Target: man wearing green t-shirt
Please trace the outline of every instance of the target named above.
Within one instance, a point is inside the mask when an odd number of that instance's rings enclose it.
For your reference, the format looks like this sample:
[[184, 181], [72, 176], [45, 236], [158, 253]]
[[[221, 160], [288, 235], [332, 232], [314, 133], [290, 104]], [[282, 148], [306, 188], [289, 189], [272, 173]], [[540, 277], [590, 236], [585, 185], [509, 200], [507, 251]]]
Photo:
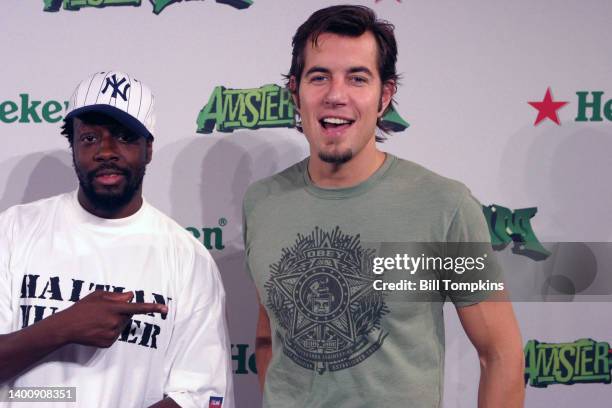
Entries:
[[[444, 354], [443, 303], [447, 296], [455, 305], [462, 324], [479, 355], [481, 372], [478, 400], [480, 407], [520, 407], [523, 403], [523, 359], [520, 333], [509, 301], [482, 301], [489, 295], [483, 291], [451, 292], [439, 288], [424, 292], [425, 301], [414, 298], [406, 291], [381, 292], [382, 279], [372, 271], [377, 259], [370, 243], [418, 243], [489, 242], [488, 230], [479, 205], [463, 184], [440, 176], [416, 164], [377, 150], [376, 127], [386, 132], [381, 116], [390, 108], [397, 83], [396, 64], [397, 48], [391, 24], [378, 20], [369, 8], [358, 6], [334, 6], [315, 12], [298, 30], [293, 39], [293, 59], [287, 82], [301, 119], [298, 125], [310, 144], [309, 158], [250, 187], [244, 199], [244, 230], [247, 265], [257, 287], [260, 307], [256, 339], [257, 369], [264, 393], [264, 407], [441, 407]], [[499, 279], [493, 268], [478, 277]]]

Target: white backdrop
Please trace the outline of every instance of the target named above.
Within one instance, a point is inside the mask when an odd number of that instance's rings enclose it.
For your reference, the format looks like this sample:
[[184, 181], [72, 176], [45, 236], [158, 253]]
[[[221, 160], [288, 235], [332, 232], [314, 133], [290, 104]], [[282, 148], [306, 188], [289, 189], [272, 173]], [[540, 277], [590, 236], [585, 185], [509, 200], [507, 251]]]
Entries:
[[[266, 84], [279, 84], [290, 63], [290, 40], [296, 28], [316, 9], [341, 2], [320, 0], [298, 1], [251, 0], [251, 6], [242, 9], [210, 0], [172, 2], [156, 16], [151, 2], [144, 0], [128, 6], [83, 7], [79, 10], [44, 11], [44, 0], [3, 0], [0, 14], [2, 61], [0, 68], [0, 209], [76, 188], [67, 142], [59, 134], [61, 112], [53, 113], [56, 103], [66, 101], [79, 80], [96, 71], [114, 69], [131, 73], [151, 87], [157, 99], [157, 127], [153, 160], [144, 183], [146, 199], [188, 228], [220, 228], [223, 249], [212, 246], [212, 253], [220, 267], [229, 298], [229, 321], [233, 351], [238, 407], [260, 407], [256, 376], [247, 366], [252, 353], [256, 314], [254, 290], [244, 270], [241, 236], [241, 199], [248, 185], [307, 156], [307, 146], [301, 133], [285, 128], [196, 133], [196, 118], [217, 85], [235, 89], [256, 88]], [[612, 171], [612, 117], [596, 121], [575, 121], [580, 108], [576, 91], [603, 92], [601, 111], [612, 94], [612, 56], [609, 45], [612, 29], [612, 3], [607, 0], [517, 1], [355, 1], [373, 8], [381, 17], [394, 23], [399, 44], [398, 70], [403, 75], [397, 98], [399, 114], [411, 124], [407, 131], [395, 133], [382, 148], [467, 184], [484, 205], [495, 204], [512, 209], [538, 207], [531, 224], [540, 241], [612, 241], [612, 191], [608, 178]], [[605, 302], [517, 303], [515, 307], [525, 343], [531, 339], [554, 343], [571, 342], [583, 338], [612, 343], [611, 305]], [[451, 306], [447, 308], [446, 408], [474, 407], [476, 399], [478, 368], [477, 356], [463, 333]], [[612, 400], [612, 384], [553, 384], [544, 389], [527, 386], [527, 407], [609, 407]], [[538, 111], [526, 102], [541, 101], [550, 86], [554, 100], [570, 102], [558, 111], [560, 126], [548, 119], [534, 126]], [[103, 0], [89, 0], [90, 4], [105, 4]]]

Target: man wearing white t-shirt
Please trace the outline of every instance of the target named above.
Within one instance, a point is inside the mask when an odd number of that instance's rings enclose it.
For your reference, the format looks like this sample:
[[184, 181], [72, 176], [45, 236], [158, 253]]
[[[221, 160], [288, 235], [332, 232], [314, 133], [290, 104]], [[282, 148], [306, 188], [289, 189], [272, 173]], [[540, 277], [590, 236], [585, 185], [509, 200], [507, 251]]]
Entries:
[[[142, 183], [146, 166], [152, 159], [153, 129], [153, 97], [149, 89], [133, 77], [121, 72], [100, 72], [89, 77], [78, 86], [70, 101], [63, 131], [70, 144], [79, 185], [77, 191], [10, 208], [0, 215], [0, 405], [16, 403], [33, 396], [54, 406], [101, 407], [233, 407], [230, 355], [225, 317], [225, 293], [216, 265], [207, 250], [178, 224], [146, 202], [142, 196]], [[32, 387], [61, 387], [42, 392]]]

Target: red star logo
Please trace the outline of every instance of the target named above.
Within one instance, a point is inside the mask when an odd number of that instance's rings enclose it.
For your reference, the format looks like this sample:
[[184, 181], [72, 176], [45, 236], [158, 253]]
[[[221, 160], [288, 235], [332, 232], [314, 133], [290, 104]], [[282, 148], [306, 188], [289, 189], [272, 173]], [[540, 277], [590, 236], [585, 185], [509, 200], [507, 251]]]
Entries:
[[537, 125], [542, 121], [547, 118], [560, 125], [559, 119], [557, 115], [557, 110], [569, 103], [566, 101], [553, 101], [551, 93], [550, 86], [547, 90], [543, 100], [540, 102], [528, 102], [528, 104], [538, 110], [538, 114], [534, 124], [534, 126]]

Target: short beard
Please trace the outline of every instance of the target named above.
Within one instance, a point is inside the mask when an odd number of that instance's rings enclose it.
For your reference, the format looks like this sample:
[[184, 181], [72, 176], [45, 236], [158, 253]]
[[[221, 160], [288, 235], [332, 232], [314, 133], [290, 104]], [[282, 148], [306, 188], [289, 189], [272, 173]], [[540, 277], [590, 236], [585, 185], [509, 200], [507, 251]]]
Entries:
[[92, 182], [95, 176], [95, 172], [83, 173], [73, 161], [73, 165], [79, 181], [80, 189], [90, 202], [97, 208], [106, 212], [113, 212], [120, 209], [128, 204], [133, 198], [136, 193], [140, 188], [142, 184], [145, 172], [145, 168], [138, 174], [122, 171], [126, 178], [127, 184], [123, 190], [116, 192], [109, 191], [107, 194], [101, 194], [95, 191], [92, 185]]
[[340, 165], [346, 163], [351, 160], [353, 156], [353, 152], [350, 150], [348, 150], [343, 153], [338, 153], [332, 154], [323, 152], [319, 152], [319, 157], [323, 162], [331, 164], [336, 164]]

